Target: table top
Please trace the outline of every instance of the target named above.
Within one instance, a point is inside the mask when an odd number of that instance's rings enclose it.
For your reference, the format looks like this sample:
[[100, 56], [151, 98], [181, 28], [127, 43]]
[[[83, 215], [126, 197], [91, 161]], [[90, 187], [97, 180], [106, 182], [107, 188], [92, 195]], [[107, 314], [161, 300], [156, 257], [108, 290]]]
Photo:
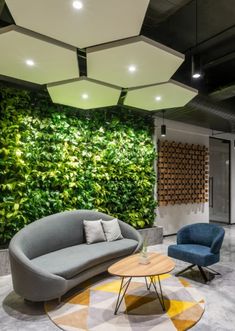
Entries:
[[175, 263], [172, 259], [167, 256], [163, 255], [159, 253], [152, 252], [147, 254], [150, 263], [145, 265], [139, 263], [140, 258], [140, 254], [136, 254], [126, 257], [112, 265], [108, 268], [108, 272], [113, 275], [123, 277], [143, 277], [154, 276], [163, 274], [167, 273], [171, 271], [175, 268]]

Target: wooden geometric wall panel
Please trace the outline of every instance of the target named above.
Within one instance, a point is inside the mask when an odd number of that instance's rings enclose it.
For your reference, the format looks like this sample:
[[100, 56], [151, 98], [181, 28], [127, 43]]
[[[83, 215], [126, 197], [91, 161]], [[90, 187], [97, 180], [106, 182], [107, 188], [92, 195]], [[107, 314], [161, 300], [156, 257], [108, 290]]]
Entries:
[[179, 143], [172, 141], [162, 141], [158, 140], [158, 185], [157, 189], [158, 193], [158, 206], [164, 206], [177, 204], [198, 203], [203, 203], [208, 202], [208, 178], [209, 174], [208, 149], [206, 146], [193, 144]]

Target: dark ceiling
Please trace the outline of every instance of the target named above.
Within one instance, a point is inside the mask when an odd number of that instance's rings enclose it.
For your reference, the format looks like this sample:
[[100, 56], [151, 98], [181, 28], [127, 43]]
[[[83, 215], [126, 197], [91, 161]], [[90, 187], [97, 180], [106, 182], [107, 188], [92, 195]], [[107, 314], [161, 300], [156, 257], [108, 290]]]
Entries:
[[[165, 112], [165, 117], [171, 119], [227, 132], [235, 132], [235, 0], [151, 0], [149, 5], [141, 32], [141, 34], [146, 36], [170, 47], [185, 54], [185, 61], [172, 78], [176, 80], [198, 89], [200, 94], [183, 108], [169, 109]], [[0, 27], [14, 23], [14, 22], [3, 0], [0, 0]], [[192, 55], [194, 56], [195, 62], [200, 65], [203, 74], [202, 78], [196, 80], [191, 78], [191, 67]], [[14, 82], [29, 87], [35, 87], [34, 85], [24, 82]], [[6, 77], [0, 77], [1, 80], [15, 81]]]
[[[186, 60], [173, 77], [174, 79], [198, 89], [199, 91], [199, 96], [193, 99], [186, 107], [166, 110], [165, 117], [171, 119], [227, 132], [234, 132], [235, 124], [235, 0], [193, 0], [189, 1], [181, 0], [150, 0], [150, 4], [145, 19], [141, 33], [153, 39], [185, 54]], [[200, 65], [203, 77], [197, 80], [191, 78], [191, 70], [192, 56], [194, 56], [195, 61]]]

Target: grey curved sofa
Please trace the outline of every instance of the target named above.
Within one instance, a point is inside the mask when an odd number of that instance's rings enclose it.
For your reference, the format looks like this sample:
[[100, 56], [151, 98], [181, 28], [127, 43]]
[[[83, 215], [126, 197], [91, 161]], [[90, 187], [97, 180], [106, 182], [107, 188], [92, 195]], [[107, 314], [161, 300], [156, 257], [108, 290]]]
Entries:
[[13, 288], [17, 294], [28, 300], [37, 302], [59, 298], [69, 290], [80, 283], [94, 276], [107, 270], [110, 265], [121, 258], [139, 251], [142, 246], [142, 237], [136, 230], [129, 225], [119, 220], [118, 220], [124, 239], [111, 242], [101, 242], [90, 245], [86, 244], [85, 236], [83, 226], [83, 220], [94, 220], [101, 219], [109, 221], [114, 217], [99, 212], [87, 210], [78, 210], [76, 211], [69, 211], [47, 216], [28, 225], [17, 233], [11, 240], [9, 248], [9, 252], [13, 284]]

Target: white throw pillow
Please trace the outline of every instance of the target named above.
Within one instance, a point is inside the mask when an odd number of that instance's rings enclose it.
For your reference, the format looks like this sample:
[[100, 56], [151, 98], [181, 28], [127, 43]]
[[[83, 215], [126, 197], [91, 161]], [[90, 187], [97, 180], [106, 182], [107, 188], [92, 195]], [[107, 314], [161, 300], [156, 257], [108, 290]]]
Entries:
[[101, 221], [103, 226], [104, 231], [107, 241], [113, 241], [121, 239], [123, 239], [123, 238], [119, 224], [117, 219], [112, 219], [114, 220], [106, 221], [103, 220]]
[[90, 244], [99, 242], [106, 241], [106, 240], [103, 228], [101, 223], [101, 219], [99, 220], [85, 220], [83, 221], [85, 234], [86, 238], [87, 244]]

